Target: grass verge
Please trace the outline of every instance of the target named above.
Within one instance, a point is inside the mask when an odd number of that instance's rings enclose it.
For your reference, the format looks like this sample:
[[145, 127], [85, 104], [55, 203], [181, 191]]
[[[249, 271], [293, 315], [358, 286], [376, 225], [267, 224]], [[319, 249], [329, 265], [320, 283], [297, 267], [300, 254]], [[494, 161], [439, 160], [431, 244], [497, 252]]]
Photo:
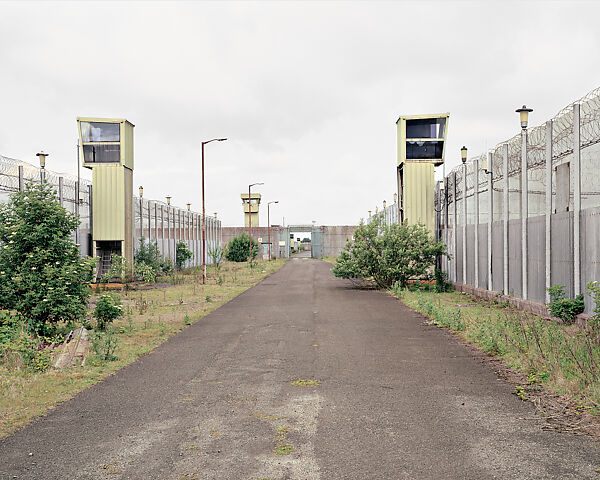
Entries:
[[[202, 285], [202, 270], [196, 269], [175, 275], [170, 279], [171, 285], [144, 290], [120, 292], [126, 314], [112, 325], [117, 346], [114, 351], [115, 361], [105, 361], [96, 355], [90, 354], [84, 365], [60, 370], [50, 369], [42, 373], [37, 373], [5, 363], [0, 356], [0, 438], [4, 438], [58, 404], [67, 400], [82, 390], [98, 382], [151, 351], [170, 337], [224, 304], [280, 268], [285, 262], [284, 258], [269, 262], [257, 261], [251, 269], [247, 263], [225, 262], [218, 271], [213, 267], [209, 267], [207, 285]], [[92, 296], [91, 303], [95, 302], [96, 292]]]
[[448, 329], [485, 352], [498, 357], [510, 368], [525, 375], [528, 380], [514, 391], [521, 399], [526, 399], [542, 388], [548, 388], [551, 393], [562, 397], [580, 412], [586, 412], [596, 415], [600, 414], [600, 338], [597, 331], [588, 326], [563, 325], [523, 312], [457, 292], [439, 293], [428, 291], [406, 291], [396, 292], [406, 305], [427, 316], [433, 324]]

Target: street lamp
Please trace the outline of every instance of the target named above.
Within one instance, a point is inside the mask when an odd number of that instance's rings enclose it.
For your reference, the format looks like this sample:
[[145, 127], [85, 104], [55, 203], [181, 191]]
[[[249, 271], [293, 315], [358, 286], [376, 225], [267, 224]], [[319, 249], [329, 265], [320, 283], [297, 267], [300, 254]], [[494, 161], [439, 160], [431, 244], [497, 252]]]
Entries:
[[467, 159], [467, 147], [463, 146], [461, 149], [461, 160], [463, 164], [465, 164]]
[[41, 170], [40, 173], [40, 178], [42, 182], [45, 181], [45, 169], [46, 157], [50, 155], [42, 151], [41, 152], [36, 154], [39, 158], [40, 166]]
[[520, 114], [520, 118], [521, 126], [522, 129], [527, 129], [528, 123], [528, 119], [529, 113], [533, 111], [533, 109], [527, 108], [525, 104], [520, 108], [515, 110], [516, 112]]
[[268, 215], [268, 233], [269, 253], [269, 261], [271, 261], [271, 248], [270, 229], [270, 213], [269, 208], [270, 210], [270, 204], [275, 203], [279, 203], [279, 201], [272, 201], [267, 203]]
[[397, 193], [394, 193], [393, 196], [394, 203], [397, 203], [397, 195], [398, 197]]
[[383, 202], [383, 206], [384, 210], [385, 210], [387, 203], [385, 199]]
[[248, 196], [248, 201], [249, 209], [248, 207], [249, 217], [249, 261], [253, 260], [252, 259], [252, 252], [251, 231], [252, 224], [251, 221], [252, 217], [251, 213], [251, 187], [257, 185], [263, 185], [265, 184], [261, 182], [257, 182], [249, 185]]
[[143, 186], [139, 186], [140, 207], [140, 238], [143, 237], [143, 205], [142, 201], [143, 195]]
[[186, 206], [187, 204], [187, 210], [190, 211], [191, 209], [191, 203], [187, 203]]
[[201, 145], [202, 149], [202, 240], [203, 274], [203, 284], [206, 284], [206, 231], [205, 208], [205, 195], [204, 176], [205, 166], [204, 159], [204, 147], [205, 145], [214, 141], [219, 141], [219, 142], [227, 140], [226, 138], [216, 138], [207, 141], [203, 141]]

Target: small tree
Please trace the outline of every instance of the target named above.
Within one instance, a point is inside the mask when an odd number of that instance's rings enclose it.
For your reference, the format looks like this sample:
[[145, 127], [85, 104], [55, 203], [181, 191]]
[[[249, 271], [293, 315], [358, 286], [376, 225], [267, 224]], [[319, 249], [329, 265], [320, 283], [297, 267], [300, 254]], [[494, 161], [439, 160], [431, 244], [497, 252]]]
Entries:
[[[225, 256], [227, 260], [231, 261], [240, 262], [248, 261], [249, 257], [249, 236], [244, 232], [243, 232], [231, 239], [227, 245]], [[259, 246], [257, 241], [252, 237], [252, 259], [256, 258]]]
[[189, 250], [184, 242], [181, 241], [176, 244], [176, 269], [181, 270], [184, 264], [193, 257], [193, 253]]
[[98, 298], [94, 312], [94, 316], [97, 321], [97, 326], [99, 330], [105, 330], [108, 323], [112, 323], [116, 319], [123, 316], [123, 309], [120, 297], [116, 294], [112, 293], [104, 293]]
[[221, 264], [224, 254], [224, 252], [222, 248], [218, 245], [213, 248], [210, 248], [208, 251], [209, 256], [212, 260], [213, 265], [215, 266], [215, 270], [218, 272], [220, 270]]
[[0, 205], [0, 309], [15, 310], [28, 319], [30, 330], [40, 334], [49, 334], [58, 321], [75, 321], [84, 317], [90, 291], [89, 286], [92, 279], [93, 261], [80, 258], [78, 246], [73, 243], [71, 235], [79, 223], [77, 217], [64, 209], [57, 200], [55, 190], [46, 183], [39, 185], [28, 183], [23, 191], [12, 194], [8, 202]]
[[441, 242], [434, 241], [426, 227], [420, 224], [416, 225], [394, 224], [389, 225], [384, 223], [380, 214], [373, 221], [366, 225], [362, 223], [354, 232], [354, 241], [346, 243], [332, 270], [335, 276], [342, 278], [350, 278], [373, 279], [379, 288], [389, 288], [397, 282], [401, 287], [405, 287], [411, 278], [430, 278], [433, 271], [433, 266], [437, 255], [447, 255], [446, 246]]

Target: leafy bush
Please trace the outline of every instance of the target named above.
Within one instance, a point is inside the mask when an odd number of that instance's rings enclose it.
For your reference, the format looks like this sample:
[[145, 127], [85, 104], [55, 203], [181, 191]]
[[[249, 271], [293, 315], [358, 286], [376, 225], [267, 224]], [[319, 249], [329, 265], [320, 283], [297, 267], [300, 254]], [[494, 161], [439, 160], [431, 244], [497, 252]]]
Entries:
[[135, 263], [135, 269], [136, 277], [137, 279], [147, 283], [154, 283], [156, 280], [157, 273], [152, 267], [152, 266], [145, 263]]
[[139, 263], [151, 267], [155, 274], [155, 277], [162, 274], [168, 274], [172, 271], [173, 267], [171, 260], [166, 258], [161, 254], [156, 241], [147, 241], [143, 236], [139, 242], [139, 246], [134, 256], [134, 260], [136, 265], [136, 271], [137, 273]]
[[441, 242], [434, 241], [426, 227], [422, 225], [386, 224], [382, 221], [382, 216], [378, 215], [368, 224], [361, 223], [354, 233], [354, 241], [348, 241], [344, 247], [332, 270], [334, 275], [341, 278], [352, 278], [373, 279], [379, 288], [389, 288], [397, 281], [400, 287], [405, 288], [410, 278], [430, 279], [433, 265], [437, 256], [447, 254], [445, 245]]
[[579, 294], [573, 299], [567, 298], [564, 285], [554, 285], [547, 289], [550, 297], [550, 301], [548, 305], [551, 315], [558, 317], [566, 323], [572, 323], [576, 316], [584, 311], [584, 300], [583, 295]]
[[105, 330], [107, 324], [112, 322], [123, 315], [123, 309], [120, 298], [117, 294], [111, 293], [103, 293], [97, 300], [95, 309], [93, 314], [97, 321], [98, 330]]
[[447, 292], [452, 290], [452, 283], [447, 280], [447, 273], [440, 269], [436, 267], [434, 271], [435, 285], [435, 291], [438, 293], [442, 293]]
[[224, 253], [223, 249], [218, 245], [213, 248], [210, 248], [208, 251], [209, 256], [212, 260], [212, 262], [215, 267], [216, 271], [219, 271], [221, 266], [222, 258], [223, 260]]
[[[241, 262], [249, 261], [249, 236], [244, 231], [228, 242], [225, 255], [226, 259], [230, 261]], [[252, 259], [256, 258], [259, 249], [258, 242], [252, 237], [252, 248], [251, 246]]]
[[92, 350], [101, 361], [113, 361], [119, 358], [114, 354], [118, 345], [118, 340], [111, 327], [104, 332], [103, 333], [97, 332], [91, 332], [90, 338]]
[[134, 273], [132, 265], [125, 257], [113, 254], [111, 258], [111, 265], [109, 270], [102, 275], [101, 281], [104, 283], [108, 283], [114, 281], [125, 283], [131, 283], [134, 279]]
[[181, 241], [176, 244], [176, 269], [181, 270], [185, 263], [193, 257], [193, 253], [189, 250], [184, 242]]
[[85, 316], [90, 284], [92, 279], [93, 261], [80, 258], [78, 247], [72, 242], [71, 235], [79, 223], [77, 217], [63, 208], [57, 200], [55, 190], [46, 183], [39, 185], [27, 184], [24, 191], [11, 194], [9, 201], [0, 205], [0, 309], [15, 310], [28, 319], [28, 329], [39, 334], [50, 334], [57, 323], [62, 320], [69, 322], [77, 321]]

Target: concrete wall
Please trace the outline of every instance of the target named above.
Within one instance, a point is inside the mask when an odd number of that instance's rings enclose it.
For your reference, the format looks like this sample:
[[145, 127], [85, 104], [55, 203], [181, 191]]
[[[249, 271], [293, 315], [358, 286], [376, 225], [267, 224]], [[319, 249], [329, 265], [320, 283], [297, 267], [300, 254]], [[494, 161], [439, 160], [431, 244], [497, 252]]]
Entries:
[[322, 255], [326, 257], [334, 257], [339, 255], [346, 242], [347, 241], [352, 239], [354, 232], [359, 226], [323, 226], [316, 228], [320, 228], [322, 233]]

